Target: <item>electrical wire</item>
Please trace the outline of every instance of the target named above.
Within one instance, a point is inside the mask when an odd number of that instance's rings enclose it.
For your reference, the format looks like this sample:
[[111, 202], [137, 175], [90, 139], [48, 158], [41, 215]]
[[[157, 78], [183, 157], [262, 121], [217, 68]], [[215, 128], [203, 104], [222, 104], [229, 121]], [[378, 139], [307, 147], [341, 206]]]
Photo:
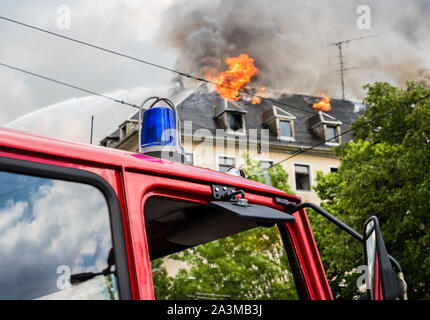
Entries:
[[121, 104], [130, 106], [138, 109], [140, 107], [135, 104], [130, 103], [123, 100], [121, 100], [102, 94], [77, 86], [45, 76], [13, 66], [0, 62], [0, 66], [1, 66], [17, 71], [37, 77], [46, 80], [69, 87], [84, 92], [110, 100]]
[[[282, 105], [288, 107], [312, 114], [315, 114], [315, 111], [311, 111], [302, 109], [296, 106], [273, 99], [261, 96], [252, 92], [244, 91], [240, 89], [236, 89], [226, 85], [220, 84], [215, 82], [189, 73], [183, 72], [170, 68], [142, 59], [134, 57], [130, 55], [109, 49], [96, 45], [74, 38], [63, 35], [38, 27], [25, 23], [9, 18], [0, 15], [0, 19], [45, 33], [54, 36], [67, 40], [99, 50], [125, 58], [157, 68], [174, 73], [179, 74], [177, 75], [185, 77], [209, 84], [226, 88], [232, 90], [254, 97], [271, 102], [278, 105]], [[257, 91], [255, 88], [250, 90]], [[352, 124], [352, 123], [345, 122], [345, 123]]]

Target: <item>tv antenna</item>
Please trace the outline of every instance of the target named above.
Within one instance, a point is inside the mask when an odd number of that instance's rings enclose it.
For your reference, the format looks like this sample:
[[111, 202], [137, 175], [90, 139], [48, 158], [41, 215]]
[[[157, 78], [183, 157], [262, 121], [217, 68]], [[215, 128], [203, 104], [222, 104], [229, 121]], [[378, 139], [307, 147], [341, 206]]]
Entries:
[[359, 68], [361, 68], [357, 66], [355, 67], [346, 67], [345, 64], [345, 59], [343, 51], [343, 46], [348, 44], [353, 41], [361, 40], [369, 38], [377, 37], [377, 35], [371, 35], [373, 36], [368, 36], [353, 38], [336, 42], [329, 44], [329, 46], [334, 46], [338, 47], [339, 52], [340, 68], [338, 71], [341, 75], [342, 98], [344, 101], [345, 99], [345, 83], [344, 78], [345, 72], [349, 71], [350, 70]]

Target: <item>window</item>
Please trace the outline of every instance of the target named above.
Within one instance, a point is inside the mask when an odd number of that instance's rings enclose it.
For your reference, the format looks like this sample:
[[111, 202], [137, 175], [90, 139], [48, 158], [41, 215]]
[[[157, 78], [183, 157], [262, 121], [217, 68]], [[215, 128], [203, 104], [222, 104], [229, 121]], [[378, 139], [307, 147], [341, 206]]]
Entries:
[[293, 138], [292, 132], [292, 128], [291, 123], [290, 121], [282, 120], [280, 120], [280, 134], [281, 138]]
[[[293, 277], [293, 271], [284, 248], [290, 248], [288, 244], [284, 244], [275, 227], [260, 227], [257, 223], [217, 209], [208, 205], [159, 196], [148, 198], [144, 206], [145, 224], [152, 267], [154, 288], [156, 299], [204, 299], [219, 300], [232, 299], [236, 300], [251, 299], [298, 299], [298, 293]], [[167, 277], [171, 277], [168, 281], [172, 286], [167, 286]], [[175, 256], [166, 256], [173, 253]]]
[[335, 143], [339, 142], [337, 140], [336, 134], [337, 136], [337, 127], [335, 126], [327, 126], [327, 138], [328, 142]]
[[193, 165], [194, 164], [193, 161], [194, 163], [193, 158], [193, 153], [185, 153], [185, 164], [189, 164]]
[[330, 173], [334, 173], [338, 172], [338, 168], [336, 167], [330, 167]]
[[233, 113], [229, 113], [229, 128], [235, 131], [242, 129], [242, 116], [241, 114]]
[[220, 156], [219, 159], [219, 171], [226, 173], [231, 167], [235, 167], [236, 165], [236, 163], [235, 158], [231, 157]]
[[273, 164], [273, 162], [271, 161], [261, 161], [261, 168], [264, 170], [265, 184], [271, 185], [271, 180], [269, 174], [269, 169]]
[[311, 187], [309, 186], [311, 185], [310, 178], [310, 167], [307, 165], [300, 165], [296, 164], [295, 167], [296, 190], [307, 191], [311, 191]]
[[37, 177], [0, 171], [0, 299], [118, 299], [118, 286], [116, 276], [112, 273], [106, 276], [100, 275], [86, 281], [76, 281], [71, 285], [70, 279], [78, 280], [78, 274], [91, 272], [98, 273], [108, 268], [107, 261], [113, 247], [111, 233], [109, 211], [104, 195], [95, 187], [85, 184]]

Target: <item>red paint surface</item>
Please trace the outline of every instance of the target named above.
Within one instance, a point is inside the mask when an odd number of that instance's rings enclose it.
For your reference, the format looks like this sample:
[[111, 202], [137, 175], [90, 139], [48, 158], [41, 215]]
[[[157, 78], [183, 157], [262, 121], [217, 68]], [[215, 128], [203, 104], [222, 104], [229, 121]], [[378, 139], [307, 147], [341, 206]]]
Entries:
[[[210, 170], [149, 157], [129, 152], [38, 136], [8, 129], [0, 128], [0, 156], [85, 170], [98, 174], [106, 180], [115, 191], [120, 202], [123, 219], [133, 299], [154, 299], [151, 267], [147, 243], [143, 209], [144, 203], [150, 196], [159, 195], [200, 203], [209, 203], [212, 199], [211, 184], [221, 184], [243, 189], [249, 202], [264, 205], [283, 210], [281, 206], [274, 204], [274, 197], [279, 196], [298, 203], [300, 199], [269, 186], [245, 179]], [[287, 225], [292, 237], [310, 295], [312, 299], [333, 299], [306, 213], [304, 210], [294, 214], [296, 221]]]

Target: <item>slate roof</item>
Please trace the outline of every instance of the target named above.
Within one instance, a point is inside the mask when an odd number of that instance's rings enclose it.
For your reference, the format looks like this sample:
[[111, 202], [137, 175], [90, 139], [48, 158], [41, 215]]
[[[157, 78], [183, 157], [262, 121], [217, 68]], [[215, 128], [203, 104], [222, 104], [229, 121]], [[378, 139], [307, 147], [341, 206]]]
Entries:
[[[309, 120], [318, 113], [311, 106], [322, 99], [321, 97], [294, 94], [292, 95], [283, 95], [270, 101], [264, 98], [259, 105], [252, 105], [251, 102], [243, 101], [237, 102], [237, 106], [229, 101], [227, 104], [229, 110], [236, 110], [244, 114], [246, 121], [246, 129], [247, 133], [251, 129], [268, 129], [263, 123], [263, 114], [275, 105], [281, 109], [296, 117], [294, 121], [295, 127], [295, 141], [280, 141], [277, 137], [270, 134], [269, 139], [271, 144], [283, 145], [294, 147], [308, 147], [324, 141], [314, 135], [310, 129]], [[210, 130], [215, 137], [216, 129], [223, 129], [215, 117], [225, 105], [224, 99], [218, 95], [217, 91], [210, 91], [206, 85], [202, 85], [176, 106], [181, 120], [193, 121], [193, 131], [203, 128]], [[360, 117], [362, 113], [353, 102], [339, 99], [331, 99], [331, 111], [325, 113], [341, 122], [341, 132], [348, 130], [351, 124]], [[354, 138], [350, 133], [342, 136], [343, 143]], [[112, 137], [119, 137], [119, 129], [109, 136]], [[331, 145], [322, 145], [318, 149], [329, 149]], [[134, 120], [138, 120], [138, 112], [129, 119]], [[275, 100], [280, 102], [284, 104], [275, 103]]]

